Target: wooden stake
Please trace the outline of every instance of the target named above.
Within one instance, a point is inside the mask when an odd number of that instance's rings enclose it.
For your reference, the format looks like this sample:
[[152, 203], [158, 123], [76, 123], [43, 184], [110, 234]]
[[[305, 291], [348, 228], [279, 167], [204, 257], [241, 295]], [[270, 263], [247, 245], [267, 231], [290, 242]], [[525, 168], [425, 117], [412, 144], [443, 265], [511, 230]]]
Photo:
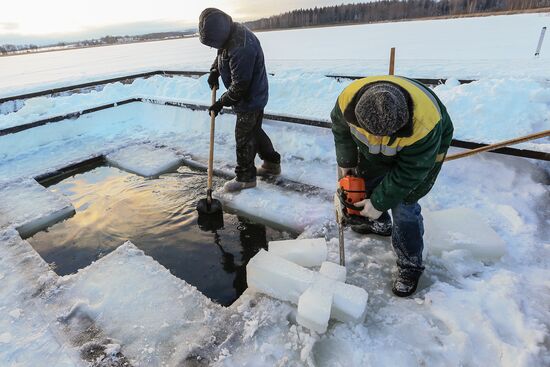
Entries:
[[389, 75], [394, 75], [395, 69], [395, 47], [392, 47], [390, 53], [390, 60], [389, 71]]
[[458, 159], [463, 158], [477, 154], [483, 152], [490, 151], [509, 146], [532, 140], [538, 139], [550, 136], [550, 130], [546, 130], [538, 133], [525, 136], [505, 141], [498, 143], [475, 149], [465, 152], [452, 155], [445, 158], [445, 162], [447, 162]]

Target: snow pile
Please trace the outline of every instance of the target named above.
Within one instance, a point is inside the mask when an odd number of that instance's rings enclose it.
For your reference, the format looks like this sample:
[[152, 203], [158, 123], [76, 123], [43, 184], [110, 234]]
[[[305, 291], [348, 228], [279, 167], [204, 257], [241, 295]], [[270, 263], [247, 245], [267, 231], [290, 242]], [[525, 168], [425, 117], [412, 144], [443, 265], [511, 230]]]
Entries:
[[146, 177], [157, 177], [174, 169], [181, 165], [182, 161], [181, 157], [171, 150], [166, 148], [159, 148], [148, 145], [137, 145], [128, 147], [122, 149], [106, 156], [106, 158], [109, 163], [126, 171]]
[[5, 228], [9, 226], [16, 227], [22, 237], [27, 237], [73, 215], [75, 211], [71, 203], [66, 199], [58, 194], [49, 191], [33, 180], [28, 180], [9, 185], [0, 186], [0, 228]]

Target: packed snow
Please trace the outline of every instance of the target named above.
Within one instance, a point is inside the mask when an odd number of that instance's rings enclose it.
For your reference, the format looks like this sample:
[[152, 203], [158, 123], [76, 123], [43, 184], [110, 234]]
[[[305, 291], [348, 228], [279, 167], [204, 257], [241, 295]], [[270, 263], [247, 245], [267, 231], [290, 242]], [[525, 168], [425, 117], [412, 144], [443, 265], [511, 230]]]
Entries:
[[[186, 162], [204, 166], [208, 158], [209, 118], [206, 112], [137, 102], [0, 137], [0, 366], [86, 366], [95, 365], [174, 366], [194, 363], [217, 366], [363, 366], [367, 365], [418, 366], [545, 366], [550, 364], [550, 286], [548, 274], [550, 266], [549, 164], [488, 153], [445, 164], [433, 191], [421, 201], [426, 219], [426, 269], [414, 298], [393, 298], [389, 284], [396, 264], [389, 238], [358, 235], [346, 229], [346, 269], [339, 268], [338, 242], [331, 197], [337, 181], [333, 136], [330, 130], [266, 120], [263, 126], [282, 155], [282, 179], [297, 184], [286, 186], [260, 180], [257, 188], [237, 194], [219, 194], [229, 208], [298, 233], [300, 240], [325, 237], [329, 251], [317, 273], [266, 252], [249, 265], [259, 279], [252, 287], [291, 302], [248, 291], [228, 309], [216, 305], [183, 280], [176, 278], [129, 242], [73, 276], [58, 277], [15, 229], [26, 223], [62, 220], [51, 214], [70, 212], [72, 204], [37, 184], [33, 178], [82, 161], [137, 147], [156, 147], [131, 153], [126, 158], [152, 160], [160, 147]], [[547, 42], [539, 59], [531, 57], [541, 28], [550, 18], [545, 14], [535, 14], [282, 31], [260, 33], [270, 69], [270, 101], [266, 111], [327, 120], [339, 92], [350, 82], [326, 78], [328, 73], [387, 73], [387, 48], [398, 46], [397, 73], [413, 77], [454, 77], [434, 90], [446, 105], [454, 123], [456, 139], [493, 142], [550, 128], [550, 92]], [[4, 96], [103, 77], [161, 68], [208, 68], [214, 52], [190, 39], [0, 58], [0, 95]], [[87, 93], [30, 99], [1, 109], [0, 129], [138, 96], [208, 104], [210, 98], [205, 79], [155, 77], [126, 84], [116, 83]], [[225, 114], [217, 117], [215, 168], [230, 173], [235, 165], [234, 116]], [[361, 321], [361, 302], [368, 293], [366, 318], [357, 324], [329, 321], [324, 335], [299, 325], [304, 324], [320, 332], [325, 331], [327, 284], [314, 279], [329, 282], [333, 291], [332, 307], [342, 311], [337, 319]], [[342, 301], [334, 284], [363, 290], [362, 295]], [[549, 153], [550, 140], [542, 139], [520, 146]], [[480, 77], [476, 83], [458, 85], [456, 78]], [[269, 276], [270, 271], [289, 278], [285, 282]], [[296, 188], [302, 183], [319, 188], [311, 191]], [[453, 236], [444, 236], [450, 226], [456, 226]]]

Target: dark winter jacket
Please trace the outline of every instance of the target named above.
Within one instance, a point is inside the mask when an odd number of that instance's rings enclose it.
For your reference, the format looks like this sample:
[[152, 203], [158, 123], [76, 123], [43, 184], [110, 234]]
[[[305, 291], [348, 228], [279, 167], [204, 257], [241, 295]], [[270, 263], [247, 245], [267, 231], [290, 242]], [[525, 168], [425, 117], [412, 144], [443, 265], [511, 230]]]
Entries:
[[221, 98], [224, 105], [232, 106], [236, 112], [247, 112], [261, 110], [266, 106], [268, 99], [268, 81], [265, 66], [263, 50], [257, 37], [247, 28], [241, 24], [233, 21], [231, 17], [218, 9], [210, 8], [202, 12], [199, 22], [200, 41], [204, 44], [218, 49], [218, 54], [211, 69], [218, 70], [227, 89], [227, 93]]
[[[453, 125], [444, 105], [429, 88], [414, 80], [396, 76], [376, 76], [358, 80], [349, 85], [340, 95], [331, 115], [338, 165], [345, 168], [358, 167], [359, 174], [366, 178], [384, 177], [383, 181], [373, 191], [370, 198], [374, 207], [380, 211], [384, 211], [394, 207], [401, 202], [410, 203], [416, 202], [430, 191], [435, 182], [452, 139]], [[410, 122], [393, 135], [380, 137], [369, 133], [360, 127], [355, 116], [355, 106], [362, 93], [370, 84], [384, 81], [393, 83], [404, 89], [411, 96], [413, 113]]]

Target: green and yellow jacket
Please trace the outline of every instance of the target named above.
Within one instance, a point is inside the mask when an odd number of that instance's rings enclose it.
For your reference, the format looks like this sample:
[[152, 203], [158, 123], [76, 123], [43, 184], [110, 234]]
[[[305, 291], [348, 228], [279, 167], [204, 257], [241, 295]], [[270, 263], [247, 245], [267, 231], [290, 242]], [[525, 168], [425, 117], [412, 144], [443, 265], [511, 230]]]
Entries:
[[[331, 115], [338, 165], [345, 168], [358, 167], [358, 174], [368, 179], [384, 176], [383, 180], [372, 192], [370, 198], [373, 205], [378, 211], [384, 211], [394, 207], [402, 202], [412, 203], [417, 201], [431, 190], [438, 175], [452, 139], [453, 125], [445, 107], [433, 91], [416, 80], [395, 76], [374, 76], [358, 80], [346, 87], [339, 97]], [[411, 95], [413, 112], [411, 121], [392, 136], [375, 136], [360, 127], [355, 116], [355, 107], [365, 88], [376, 82], [389, 82], [399, 85]]]

